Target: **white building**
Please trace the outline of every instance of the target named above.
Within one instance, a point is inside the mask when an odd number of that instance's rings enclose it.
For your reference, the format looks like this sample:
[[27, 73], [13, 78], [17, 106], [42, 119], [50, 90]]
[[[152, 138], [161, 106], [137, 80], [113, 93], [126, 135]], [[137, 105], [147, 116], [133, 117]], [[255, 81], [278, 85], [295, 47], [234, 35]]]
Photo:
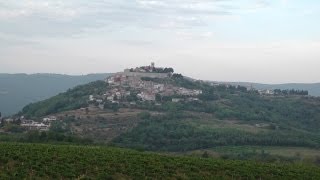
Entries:
[[144, 101], [155, 101], [156, 99], [155, 95], [151, 93], [141, 92], [141, 93], [137, 95], [137, 97], [142, 99]]
[[89, 97], [89, 101], [94, 101], [95, 99], [93, 95], [90, 95]]
[[45, 124], [32, 121], [31, 123], [23, 124], [21, 124], [21, 126], [27, 128], [29, 130], [35, 130], [44, 131], [48, 131], [50, 127], [50, 125], [47, 125]]
[[190, 97], [189, 99], [188, 97], [188, 101], [199, 101], [199, 98]]
[[96, 99], [96, 102], [101, 103], [104, 101], [101, 99]]
[[114, 96], [112, 95], [113, 96], [109, 96], [108, 95], [107, 100], [112, 102], [114, 100]]
[[259, 94], [262, 95], [274, 95], [274, 90], [258, 90]]
[[51, 116], [43, 118], [43, 122], [49, 122], [49, 123], [57, 120], [58, 119], [54, 116]]
[[113, 84], [115, 81], [114, 77], [112, 75], [111, 77], [107, 79], [108, 84]]
[[158, 90], [159, 91], [164, 91], [165, 86], [163, 85], [165, 84], [156, 84], [155, 86], [154, 84], [154, 89]]
[[194, 90], [193, 89], [194, 95], [200, 95], [204, 92], [201, 90]]
[[174, 98], [173, 97], [172, 102], [177, 103], [181, 101], [183, 99], [178, 98]]

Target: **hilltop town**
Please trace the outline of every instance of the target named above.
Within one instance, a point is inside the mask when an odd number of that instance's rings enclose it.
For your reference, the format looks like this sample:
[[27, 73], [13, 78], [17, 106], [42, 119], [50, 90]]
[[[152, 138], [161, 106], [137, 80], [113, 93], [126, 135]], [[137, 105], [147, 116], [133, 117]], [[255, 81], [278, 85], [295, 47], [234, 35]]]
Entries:
[[181, 100], [187, 100], [198, 101], [197, 95], [202, 94], [202, 90], [196, 89], [189, 89], [181, 87], [166, 83], [159, 83], [150, 80], [155, 79], [159, 80], [169, 78], [182, 77], [182, 75], [174, 74], [173, 68], [160, 68], [156, 67], [152, 62], [150, 66], [146, 66], [138, 67], [134, 69], [125, 69], [123, 72], [117, 73], [112, 76], [107, 78], [105, 82], [109, 84], [110, 88], [102, 95], [89, 95], [89, 102], [96, 102], [100, 104], [100, 107], [103, 102], [116, 103], [127, 103], [134, 104], [138, 101], [151, 101], [156, 102], [157, 98], [178, 96], [184, 98], [172, 98], [172, 102], [177, 102]]
[[[58, 120], [56, 116], [47, 116], [43, 118], [39, 121], [32, 120], [27, 118], [23, 116], [12, 118], [1, 119], [1, 115], [0, 117], [0, 125], [9, 124], [14, 124], [18, 125], [25, 130], [32, 130], [45, 131], [49, 131], [50, 128], [52, 124]], [[18, 128], [17, 131], [20, 131]]]

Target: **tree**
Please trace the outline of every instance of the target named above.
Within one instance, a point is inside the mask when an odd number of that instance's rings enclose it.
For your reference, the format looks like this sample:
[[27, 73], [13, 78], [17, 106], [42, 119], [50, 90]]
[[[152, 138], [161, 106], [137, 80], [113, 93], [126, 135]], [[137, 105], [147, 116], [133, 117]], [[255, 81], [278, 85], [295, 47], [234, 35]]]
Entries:
[[167, 73], [174, 73], [174, 69], [172, 68], [168, 68], [167, 71]]
[[209, 158], [209, 155], [207, 151], [206, 151], [202, 154], [202, 158]]
[[160, 94], [158, 92], [156, 95], [156, 100], [157, 102], [161, 102], [162, 100], [162, 98]]
[[112, 103], [111, 108], [114, 112], [118, 112], [120, 108], [118, 104], [116, 103]]
[[181, 74], [174, 74], [173, 73], [172, 78], [177, 79], [182, 79], [183, 77], [183, 75]]
[[138, 116], [139, 118], [144, 120], [149, 119], [150, 119], [151, 115], [149, 112], [142, 112], [138, 114]]

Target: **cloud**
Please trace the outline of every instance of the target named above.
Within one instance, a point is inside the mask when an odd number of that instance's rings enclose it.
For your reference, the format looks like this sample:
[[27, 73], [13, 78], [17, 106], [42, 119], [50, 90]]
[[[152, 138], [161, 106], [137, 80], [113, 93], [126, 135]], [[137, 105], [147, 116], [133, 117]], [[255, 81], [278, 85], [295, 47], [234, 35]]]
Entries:
[[67, 1], [57, 0], [32, 0], [26, 1], [14, 0], [0, 2], [0, 32], [9, 34], [13, 34], [23, 36], [68, 36], [81, 33], [86, 29], [102, 27], [117, 30], [126, 27], [130, 27], [160, 29], [189, 29], [208, 26], [214, 18], [230, 15], [234, 12], [231, 12], [238, 7], [231, 5], [235, 0], [138, 0], [94, 0], [90, 1], [84, 0], [71, 0]]
[[0, 5], [0, 20], [3, 21], [14, 21], [15, 19], [22, 18], [38, 16], [46, 16], [51, 18], [58, 19], [62, 20], [67, 18], [71, 18], [76, 15], [77, 11], [77, 9], [73, 9], [72, 4], [65, 3], [61, 1], [44, 1], [34, 0], [26, 1], [22, 1], [12, 0], [14, 1], [9, 1], [1, 2]]

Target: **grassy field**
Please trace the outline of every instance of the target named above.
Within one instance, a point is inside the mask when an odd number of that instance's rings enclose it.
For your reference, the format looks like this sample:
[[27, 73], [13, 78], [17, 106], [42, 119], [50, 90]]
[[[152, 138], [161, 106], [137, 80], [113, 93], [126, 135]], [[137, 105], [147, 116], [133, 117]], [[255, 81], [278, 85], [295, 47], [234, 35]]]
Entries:
[[162, 155], [150, 153], [146, 153], [124, 149], [103, 147], [85, 146], [51, 145], [33, 144], [0, 143], [0, 179], [320, 179], [320, 168], [315, 166], [300, 165], [294, 164], [275, 164], [259, 163], [247, 161], [239, 161], [207, 159], [191, 157], [179, 157]]

